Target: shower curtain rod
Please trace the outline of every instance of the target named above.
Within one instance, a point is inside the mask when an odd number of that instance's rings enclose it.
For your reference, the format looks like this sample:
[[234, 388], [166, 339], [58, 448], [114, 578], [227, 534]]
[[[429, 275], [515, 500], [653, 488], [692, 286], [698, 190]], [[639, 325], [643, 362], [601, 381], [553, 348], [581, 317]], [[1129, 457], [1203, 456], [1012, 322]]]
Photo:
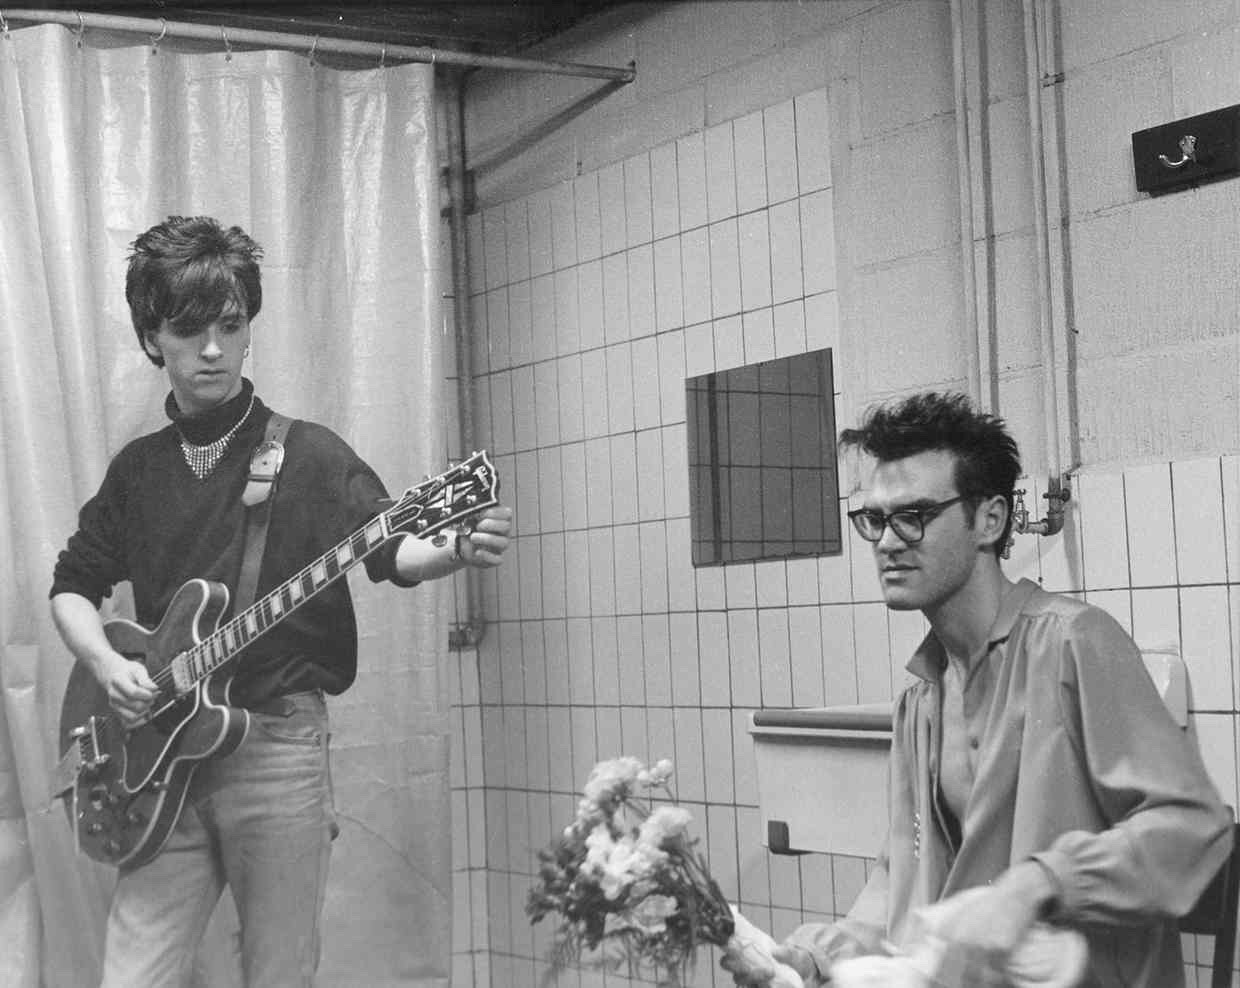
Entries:
[[319, 36], [256, 30], [155, 19], [50, 9], [0, 9], [0, 25], [6, 33], [8, 22], [35, 23], [58, 23], [81, 32], [88, 28], [144, 35], [153, 43], [166, 38], [183, 38], [218, 42], [227, 51], [232, 44], [301, 51], [312, 54], [316, 52], [376, 58], [380, 65], [389, 60], [553, 74], [610, 80], [628, 83], [635, 79], [635, 67], [624, 68], [506, 56], [486, 55], [425, 47], [357, 41]]

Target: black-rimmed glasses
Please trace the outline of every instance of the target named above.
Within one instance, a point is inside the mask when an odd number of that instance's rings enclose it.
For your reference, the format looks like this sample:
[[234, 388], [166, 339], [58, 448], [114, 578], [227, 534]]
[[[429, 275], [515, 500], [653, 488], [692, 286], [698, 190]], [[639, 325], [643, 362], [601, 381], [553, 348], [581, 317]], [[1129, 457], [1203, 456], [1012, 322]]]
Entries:
[[916, 508], [904, 508], [888, 514], [872, 508], [860, 508], [848, 512], [848, 516], [858, 534], [868, 542], [877, 543], [882, 539], [885, 528], [889, 525], [898, 538], [910, 545], [920, 542], [925, 535], [925, 526], [947, 508], [965, 499], [962, 495], [944, 501]]

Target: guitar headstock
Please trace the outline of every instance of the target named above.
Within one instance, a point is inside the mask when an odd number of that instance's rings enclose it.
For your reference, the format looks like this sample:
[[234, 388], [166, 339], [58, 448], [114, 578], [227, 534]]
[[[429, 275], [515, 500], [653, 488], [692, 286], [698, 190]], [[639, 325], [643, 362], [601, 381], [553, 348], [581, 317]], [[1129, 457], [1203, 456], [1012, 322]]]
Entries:
[[499, 479], [494, 467], [484, 451], [478, 451], [443, 473], [408, 488], [385, 513], [391, 533], [408, 532], [419, 537], [425, 537], [498, 503]]

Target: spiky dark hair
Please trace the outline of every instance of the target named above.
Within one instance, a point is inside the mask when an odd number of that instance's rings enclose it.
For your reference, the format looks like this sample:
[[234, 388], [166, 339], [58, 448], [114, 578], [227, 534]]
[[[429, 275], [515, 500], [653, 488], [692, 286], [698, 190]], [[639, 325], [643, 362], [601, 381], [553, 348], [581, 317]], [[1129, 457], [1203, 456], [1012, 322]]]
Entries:
[[1000, 555], [1006, 545], [1012, 522], [1012, 493], [1021, 471], [1019, 449], [1002, 418], [976, 410], [965, 394], [926, 392], [869, 408], [859, 427], [845, 430], [840, 435], [840, 446], [856, 448], [882, 462], [897, 460], [928, 451], [947, 451], [955, 456], [954, 478], [957, 491], [975, 509], [983, 498], [998, 495], [1004, 498], [1008, 506], [1008, 519], [1001, 537], [994, 545], [995, 555]]
[[143, 344], [167, 320], [175, 332], [191, 336], [220, 317], [225, 308], [232, 304], [251, 321], [261, 310], [262, 292], [259, 265], [263, 249], [237, 225], [225, 229], [212, 217], [171, 216], [135, 239], [128, 260], [126, 295], [134, 330], [149, 359], [158, 366], [164, 366], [162, 357], [150, 353]]

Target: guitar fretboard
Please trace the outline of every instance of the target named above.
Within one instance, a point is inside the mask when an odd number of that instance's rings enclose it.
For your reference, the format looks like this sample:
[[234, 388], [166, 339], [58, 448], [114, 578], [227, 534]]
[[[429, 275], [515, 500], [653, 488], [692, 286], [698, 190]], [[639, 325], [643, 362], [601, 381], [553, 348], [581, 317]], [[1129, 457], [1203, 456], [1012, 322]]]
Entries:
[[311, 564], [224, 624], [197, 646], [185, 653], [188, 673], [195, 682], [203, 678], [228, 661], [265, 632], [379, 548], [389, 537], [386, 512], [316, 559]]
[[397, 503], [373, 519], [242, 612], [216, 629], [209, 637], [174, 658], [169, 667], [177, 693], [185, 693], [290, 614], [366, 558], [396, 534], [406, 530], [422, 538], [497, 502], [495, 470], [481, 451], [443, 475], [410, 489]]

